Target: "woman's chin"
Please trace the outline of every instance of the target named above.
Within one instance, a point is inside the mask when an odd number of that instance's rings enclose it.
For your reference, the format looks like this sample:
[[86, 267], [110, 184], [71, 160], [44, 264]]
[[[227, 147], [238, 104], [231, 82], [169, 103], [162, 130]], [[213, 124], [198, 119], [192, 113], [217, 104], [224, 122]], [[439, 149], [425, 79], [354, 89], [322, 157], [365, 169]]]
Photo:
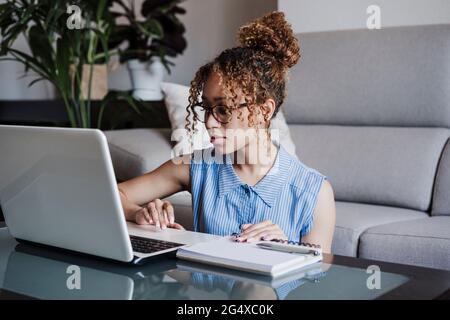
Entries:
[[214, 144], [214, 148], [217, 153], [222, 154], [226, 154], [231, 153], [234, 151], [229, 148], [227, 148], [226, 144]]

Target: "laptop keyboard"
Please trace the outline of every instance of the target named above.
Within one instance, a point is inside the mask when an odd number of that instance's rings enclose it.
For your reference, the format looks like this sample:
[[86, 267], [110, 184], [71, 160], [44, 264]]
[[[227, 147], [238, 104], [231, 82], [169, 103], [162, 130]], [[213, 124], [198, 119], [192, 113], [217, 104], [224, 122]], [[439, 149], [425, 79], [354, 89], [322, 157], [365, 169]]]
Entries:
[[185, 246], [182, 244], [161, 240], [152, 239], [135, 236], [130, 236], [132, 247], [134, 251], [147, 254], [165, 250], [178, 247]]

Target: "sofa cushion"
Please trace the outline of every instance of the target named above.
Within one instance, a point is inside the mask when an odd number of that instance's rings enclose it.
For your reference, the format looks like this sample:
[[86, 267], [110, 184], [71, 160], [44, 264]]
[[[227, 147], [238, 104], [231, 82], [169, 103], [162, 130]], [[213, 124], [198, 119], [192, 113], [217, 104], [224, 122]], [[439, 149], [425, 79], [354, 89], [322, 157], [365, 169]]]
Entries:
[[433, 200], [431, 214], [432, 216], [445, 215], [450, 215], [450, 194], [449, 190], [450, 184], [450, 140], [448, 140], [443, 151], [439, 164], [435, 181], [433, 196]]
[[379, 226], [369, 229], [361, 236], [360, 245], [360, 257], [397, 263], [410, 264], [442, 269], [450, 270], [450, 217], [430, 217], [425, 219], [406, 221]]
[[[205, 124], [199, 121], [196, 126], [197, 131], [193, 133], [192, 141], [193, 145], [193, 149], [188, 138], [188, 133], [185, 129], [187, 112], [186, 108], [189, 104], [189, 86], [167, 82], [163, 82], [161, 86], [164, 96], [164, 101], [169, 117], [174, 139], [176, 142], [174, 149], [174, 154], [177, 155], [191, 153], [195, 150], [213, 147], [213, 145], [210, 140]], [[189, 113], [189, 120], [191, 124], [194, 121], [192, 113]], [[204, 112], [198, 116], [203, 117]]]
[[441, 153], [450, 133], [449, 129], [426, 128], [355, 127], [347, 126], [304, 125], [290, 125], [291, 134], [296, 144], [297, 154], [301, 161], [327, 175], [335, 191], [336, 200], [376, 204], [416, 209], [422, 211], [428, 211], [430, 207], [434, 178]]
[[171, 153], [172, 149], [170, 144], [171, 130], [167, 128], [161, 129], [132, 129], [108, 131], [104, 132], [107, 138], [116, 178], [119, 181], [124, 181], [143, 174], [155, 169], [171, 158]]
[[438, 25], [385, 28], [378, 30], [350, 30], [308, 33], [299, 34], [302, 51], [302, 59], [291, 71], [287, 89], [288, 93], [284, 104], [287, 123], [357, 125], [450, 127], [450, 24]]
[[332, 246], [332, 253], [347, 256], [357, 256], [359, 239], [360, 235], [368, 229], [375, 226], [401, 221], [417, 219], [423, 219], [429, 217], [426, 213], [418, 211], [392, 207], [353, 203], [341, 202], [336, 202], [336, 226]]
[[[358, 243], [360, 235], [366, 230], [371, 227], [388, 223], [416, 219], [422, 219], [428, 217], [425, 213], [419, 211], [397, 208], [354, 203], [336, 202], [337, 216], [332, 251], [335, 254], [350, 256], [357, 256]], [[193, 219], [191, 201], [191, 196], [189, 192], [183, 191], [170, 196], [164, 199], [171, 202], [174, 208], [175, 220], [189, 230], [193, 230]]]

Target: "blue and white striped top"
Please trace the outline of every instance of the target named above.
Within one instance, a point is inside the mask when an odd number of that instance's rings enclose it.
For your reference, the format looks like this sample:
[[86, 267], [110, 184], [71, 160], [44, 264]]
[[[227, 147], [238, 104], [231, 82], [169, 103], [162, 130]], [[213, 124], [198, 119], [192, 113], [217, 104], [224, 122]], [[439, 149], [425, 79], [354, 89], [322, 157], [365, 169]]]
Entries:
[[238, 232], [242, 224], [254, 224], [266, 220], [270, 220], [281, 228], [290, 241], [298, 241], [311, 230], [313, 223], [313, 215], [320, 189], [326, 177], [315, 170], [308, 167], [292, 156], [280, 145], [274, 164], [266, 175], [254, 186], [249, 185], [242, 181], [236, 173], [232, 165], [232, 155], [228, 154], [224, 155], [216, 154], [214, 148], [195, 151], [191, 156], [190, 172], [193, 215], [195, 231], [225, 236]]

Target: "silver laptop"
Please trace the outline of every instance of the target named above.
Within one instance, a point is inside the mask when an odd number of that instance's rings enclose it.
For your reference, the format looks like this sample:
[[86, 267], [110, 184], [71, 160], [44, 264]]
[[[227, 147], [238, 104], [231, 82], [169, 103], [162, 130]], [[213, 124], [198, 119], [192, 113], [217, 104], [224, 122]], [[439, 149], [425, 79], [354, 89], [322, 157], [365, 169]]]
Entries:
[[171, 229], [161, 230], [153, 226], [141, 226], [125, 221], [106, 138], [100, 130], [92, 129], [54, 128], [0, 125], [0, 203], [10, 234], [19, 241], [31, 242], [130, 263], [142, 263], [149, 257], [174, 251], [180, 247], [214, 239], [216, 236], [200, 233]]

